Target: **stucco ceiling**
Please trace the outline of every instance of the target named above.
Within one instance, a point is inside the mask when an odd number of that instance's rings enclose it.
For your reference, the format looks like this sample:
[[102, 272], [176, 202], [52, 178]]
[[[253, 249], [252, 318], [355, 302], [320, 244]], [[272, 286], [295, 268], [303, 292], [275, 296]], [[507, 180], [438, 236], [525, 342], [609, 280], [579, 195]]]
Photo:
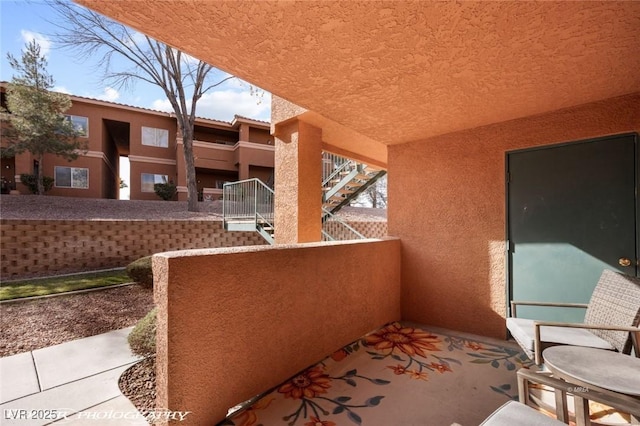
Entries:
[[75, 0], [81, 3], [204, 60], [301, 106], [386, 144], [401, 143], [545, 112], [640, 91], [640, 2], [414, 2], [308, 1], [302, 2], [147, 0], [130, 1]]

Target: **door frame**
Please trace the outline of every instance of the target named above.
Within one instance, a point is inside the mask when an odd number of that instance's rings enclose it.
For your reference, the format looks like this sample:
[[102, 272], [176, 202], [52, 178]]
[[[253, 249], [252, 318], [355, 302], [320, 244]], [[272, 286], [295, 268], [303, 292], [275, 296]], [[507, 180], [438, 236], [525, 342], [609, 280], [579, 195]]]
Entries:
[[505, 258], [506, 279], [505, 292], [507, 305], [506, 308], [507, 317], [511, 317], [511, 303], [513, 292], [512, 265], [510, 253], [511, 249], [511, 244], [509, 238], [510, 223], [509, 210], [509, 184], [510, 180], [509, 169], [509, 155], [517, 153], [527, 152], [585, 143], [591, 143], [619, 137], [633, 137], [634, 145], [635, 163], [634, 170], [636, 190], [635, 193], [635, 209], [636, 223], [635, 230], [636, 268], [635, 266], [636, 275], [640, 275], [640, 233], [640, 206], [639, 202], [640, 182], [640, 163], [639, 136], [638, 132], [625, 132], [622, 133], [558, 143], [554, 143], [506, 151], [504, 159], [505, 169]]

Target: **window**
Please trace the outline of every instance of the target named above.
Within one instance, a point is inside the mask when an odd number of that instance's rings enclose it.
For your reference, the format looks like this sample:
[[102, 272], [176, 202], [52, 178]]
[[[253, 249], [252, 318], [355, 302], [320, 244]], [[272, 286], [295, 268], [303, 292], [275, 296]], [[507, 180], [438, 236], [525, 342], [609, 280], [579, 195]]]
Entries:
[[89, 189], [89, 169], [85, 168], [78, 168], [55, 166], [55, 186], [58, 187], [68, 188], [85, 189]]
[[168, 148], [168, 130], [146, 127], [142, 126], [142, 144], [145, 145], [159, 147]]
[[154, 192], [154, 185], [160, 183], [168, 183], [169, 181], [167, 175], [154, 174], [142, 173], [141, 176], [141, 192]]
[[65, 115], [65, 119], [71, 123], [73, 127], [78, 133], [79, 136], [84, 137], [89, 137], [89, 125], [87, 117], [71, 115]]

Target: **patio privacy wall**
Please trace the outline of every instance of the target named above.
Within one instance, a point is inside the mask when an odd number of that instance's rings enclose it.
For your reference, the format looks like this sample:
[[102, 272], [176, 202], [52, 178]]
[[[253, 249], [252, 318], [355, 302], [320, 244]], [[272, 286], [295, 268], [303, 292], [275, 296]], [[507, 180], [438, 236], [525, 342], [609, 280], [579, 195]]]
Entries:
[[[150, 221], [79, 221], [39, 220], [1, 220], [0, 225], [0, 250], [1, 279], [5, 280], [119, 267], [124, 267], [133, 260], [156, 253], [174, 250], [204, 248], [261, 245], [266, 243], [256, 232], [226, 232], [220, 221], [188, 221], [170, 220]], [[369, 238], [378, 238], [386, 236], [386, 222], [350, 222], [351, 226]]]
[[157, 344], [157, 406], [191, 412], [184, 424], [215, 424], [224, 418], [229, 408], [274, 386], [380, 325], [400, 318], [400, 241], [393, 239], [337, 243], [319, 243], [186, 251], [154, 255], [155, 299], [158, 309]]
[[594, 103], [436, 137], [421, 141], [389, 147], [389, 205], [388, 216], [389, 234], [402, 240], [402, 305], [403, 319], [501, 338], [505, 336], [506, 297], [505, 208], [505, 156], [507, 151], [537, 146], [569, 142], [628, 132], [640, 132], [640, 93]]

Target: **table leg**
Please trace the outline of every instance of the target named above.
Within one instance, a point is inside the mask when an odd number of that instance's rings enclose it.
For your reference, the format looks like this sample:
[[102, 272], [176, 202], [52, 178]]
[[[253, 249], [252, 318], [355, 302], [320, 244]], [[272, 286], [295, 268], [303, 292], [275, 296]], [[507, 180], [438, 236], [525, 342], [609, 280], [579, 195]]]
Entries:
[[590, 426], [589, 400], [576, 395], [574, 395], [575, 414], [576, 420], [576, 426]]
[[556, 415], [558, 420], [566, 424], [569, 424], [569, 419], [567, 403], [566, 396], [566, 392], [560, 389], [555, 388], [554, 391], [555, 397]]

